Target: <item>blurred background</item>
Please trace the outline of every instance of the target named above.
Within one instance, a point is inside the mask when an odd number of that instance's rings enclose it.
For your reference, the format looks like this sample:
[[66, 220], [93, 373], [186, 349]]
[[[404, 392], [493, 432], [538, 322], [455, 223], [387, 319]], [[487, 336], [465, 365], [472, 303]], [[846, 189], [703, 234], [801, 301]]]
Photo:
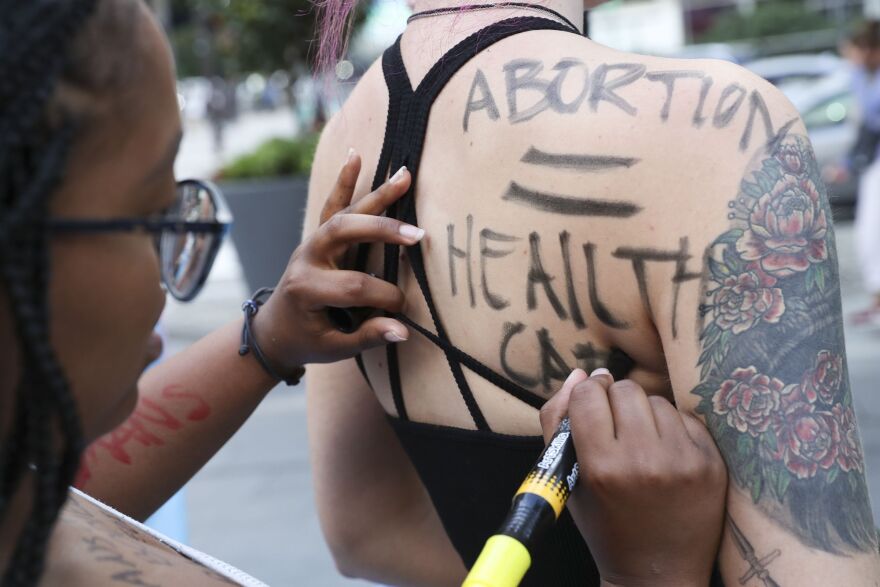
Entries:
[[[182, 306], [171, 300], [162, 321], [169, 353], [181, 349], [217, 326], [238, 317], [240, 302], [257, 287], [274, 284], [299, 240], [309, 167], [322, 124], [337, 110], [361, 74], [402, 31], [410, 11], [404, 0], [366, 0], [357, 16], [348, 53], [332, 75], [317, 80], [309, 74], [315, 13], [309, 0], [151, 0], [172, 38], [178, 65], [178, 94], [186, 130], [176, 170], [178, 177], [214, 178], [228, 196], [236, 218], [231, 241], [224, 246], [208, 284], [198, 301]], [[874, 294], [863, 284], [857, 261], [853, 219], [857, 197], [857, 174], [846, 165], [863, 128], [859, 97], [853, 92], [852, 71], [841, 54], [842, 43], [865, 19], [880, 17], [880, 0], [612, 0], [587, 15], [590, 37], [618, 49], [670, 56], [726, 59], [743, 65], [777, 85], [802, 113], [828, 184], [836, 217], [845, 317], [860, 315], [874, 304]], [[307, 451], [304, 390], [300, 387], [275, 389], [239, 433], [152, 522], [162, 530], [254, 575], [272, 585], [342, 586], [354, 583], [337, 575], [314, 513]], [[847, 320], [847, 343], [851, 378], [865, 449], [876, 520], [880, 520], [880, 400], [874, 393], [874, 383], [880, 379], [880, 320]]]

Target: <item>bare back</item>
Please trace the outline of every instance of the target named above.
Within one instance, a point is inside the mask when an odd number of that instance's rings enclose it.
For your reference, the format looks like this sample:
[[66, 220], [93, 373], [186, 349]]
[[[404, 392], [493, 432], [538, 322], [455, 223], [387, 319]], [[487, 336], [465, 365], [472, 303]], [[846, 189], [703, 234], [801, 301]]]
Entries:
[[[711, 213], [725, 219], [725, 207], [757, 145], [766, 142], [788, 121], [769, 114], [763, 83], [753, 78], [746, 87], [733, 67], [722, 63], [660, 59], [617, 52], [565, 32], [531, 31], [505, 39], [476, 56], [453, 77], [433, 105], [416, 187], [419, 224], [428, 233], [422, 244], [428, 278], [441, 317], [453, 344], [522, 386], [549, 397], [574, 366], [589, 370], [606, 364], [612, 348], [621, 350], [636, 363], [629, 376], [653, 393], [672, 396], [658, 323], [693, 343], [695, 315], [680, 308], [681, 291], [698, 292], [704, 244], [684, 231]], [[441, 351], [418, 336], [400, 347], [401, 377], [409, 418], [467, 428], [474, 426]], [[365, 155], [365, 168], [373, 171], [383, 135], [388, 92], [379, 66], [371, 67], [330, 131], [337, 151], [349, 145]], [[537, 411], [467, 371], [469, 384], [492, 429], [513, 434], [539, 434]], [[433, 40], [421, 28], [404, 34], [401, 53], [414, 86], [452, 39]], [[365, 354], [368, 375], [386, 412], [394, 414], [382, 349]], [[432, 322], [405, 259], [399, 277], [408, 299], [407, 314], [425, 326]], [[382, 273], [377, 255], [371, 270]]]

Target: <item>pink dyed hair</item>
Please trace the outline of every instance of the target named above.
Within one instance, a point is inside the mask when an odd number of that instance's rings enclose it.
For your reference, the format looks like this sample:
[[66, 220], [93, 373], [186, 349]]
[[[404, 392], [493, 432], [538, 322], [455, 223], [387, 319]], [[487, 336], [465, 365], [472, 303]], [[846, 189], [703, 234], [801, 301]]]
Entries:
[[343, 56], [347, 48], [352, 26], [352, 16], [359, 0], [315, 0], [317, 15], [318, 48], [315, 58], [315, 69], [319, 74], [333, 70], [339, 58]]

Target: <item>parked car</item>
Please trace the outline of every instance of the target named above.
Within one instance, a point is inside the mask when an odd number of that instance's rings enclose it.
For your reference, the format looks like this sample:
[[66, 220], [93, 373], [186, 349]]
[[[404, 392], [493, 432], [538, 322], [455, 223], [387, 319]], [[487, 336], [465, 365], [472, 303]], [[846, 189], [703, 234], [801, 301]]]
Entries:
[[797, 83], [814, 82], [846, 68], [846, 63], [842, 58], [830, 53], [808, 54], [784, 55], [758, 59], [745, 63], [745, 67], [777, 86], [782, 87]]
[[740, 64], [744, 62], [748, 56], [741, 45], [737, 45], [729, 43], [701, 43], [697, 44], [686, 45], [668, 56], [671, 57], [686, 59], [715, 59], [727, 61]]

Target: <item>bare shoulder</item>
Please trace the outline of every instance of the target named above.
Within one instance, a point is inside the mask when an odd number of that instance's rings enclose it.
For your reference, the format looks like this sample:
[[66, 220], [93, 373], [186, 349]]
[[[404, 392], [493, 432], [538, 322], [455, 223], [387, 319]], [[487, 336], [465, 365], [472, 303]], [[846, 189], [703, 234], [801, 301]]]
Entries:
[[[678, 78], [699, 80], [699, 85], [693, 84], [682, 93], [692, 106], [698, 106], [703, 101], [703, 107], [712, 106], [711, 111], [703, 113], [704, 124], [710, 123], [717, 128], [722, 128], [737, 119], [741, 112], [745, 114], [745, 123], [753, 123], [755, 116], [780, 117], [780, 122], [772, 127], [786, 124], [797, 118], [797, 111], [784, 94], [777, 88], [764, 79], [744, 67], [727, 61], [708, 59], [693, 60], [657, 58], [645, 76], [651, 81], [670, 88]], [[741, 149], [749, 148], [750, 144], [747, 140], [740, 144]], [[768, 130], [772, 122], [766, 121], [767, 128], [762, 130]], [[763, 124], [765, 120], [757, 120]]]
[[228, 586], [238, 584], [185, 557], [145, 532], [72, 493], [63, 510], [52, 537], [46, 571], [40, 584], [47, 587], [61, 586], [72, 587], [115, 584], [148, 587], [160, 587], [177, 585], [210, 586]]
[[651, 105], [643, 114], [667, 131], [668, 139], [676, 140], [685, 135], [701, 143], [701, 148], [716, 147], [724, 151], [734, 151], [743, 157], [749, 157], [769, 143], [777, 141], [796, 128], [800, 121], [796, 110], [783, 93], [767, 81], [741, 66], [727, 61], [704, 59], [678, 59], [620, 54], [620, 58], [639, 58], [645, 68], [643, 76], [644, 98]]
[[[382, 110], [387, 102], [387, 96], [381, 70], [381, 60], [377, 60], [371, 65], [352, 90], [341, 109], [332, 116], [322, 130], [316, 157], [315, 171], [322, 172], [325, 164], [337, 154], [345, 155], [349, 146], [357, 136], [371, 126], [378, 113]], [[339, 92], [343, 90], [326, 88], [326, 92]]]
[[[662, 58], [608, 50], [593, 68], [589, 99], [607, 112], [616, 111], [613, 133], [639, 155], [644, 179], [656, 186], [651, 200], [662, 204], [654, 209], [657, 217], [697, 236], [703, 226], [706, 238], [726, 220], [727, 207], [738, 191], [746, 170], [793, 141], [810, 148], [806, 130], [796, 109], [781, 91], [765, 80], [739, 65], [725, 61]], [[711, 210], [718, 223], [707, 220], [705, 214]], [[629, 120], [628, 127], [620, 123]]]

